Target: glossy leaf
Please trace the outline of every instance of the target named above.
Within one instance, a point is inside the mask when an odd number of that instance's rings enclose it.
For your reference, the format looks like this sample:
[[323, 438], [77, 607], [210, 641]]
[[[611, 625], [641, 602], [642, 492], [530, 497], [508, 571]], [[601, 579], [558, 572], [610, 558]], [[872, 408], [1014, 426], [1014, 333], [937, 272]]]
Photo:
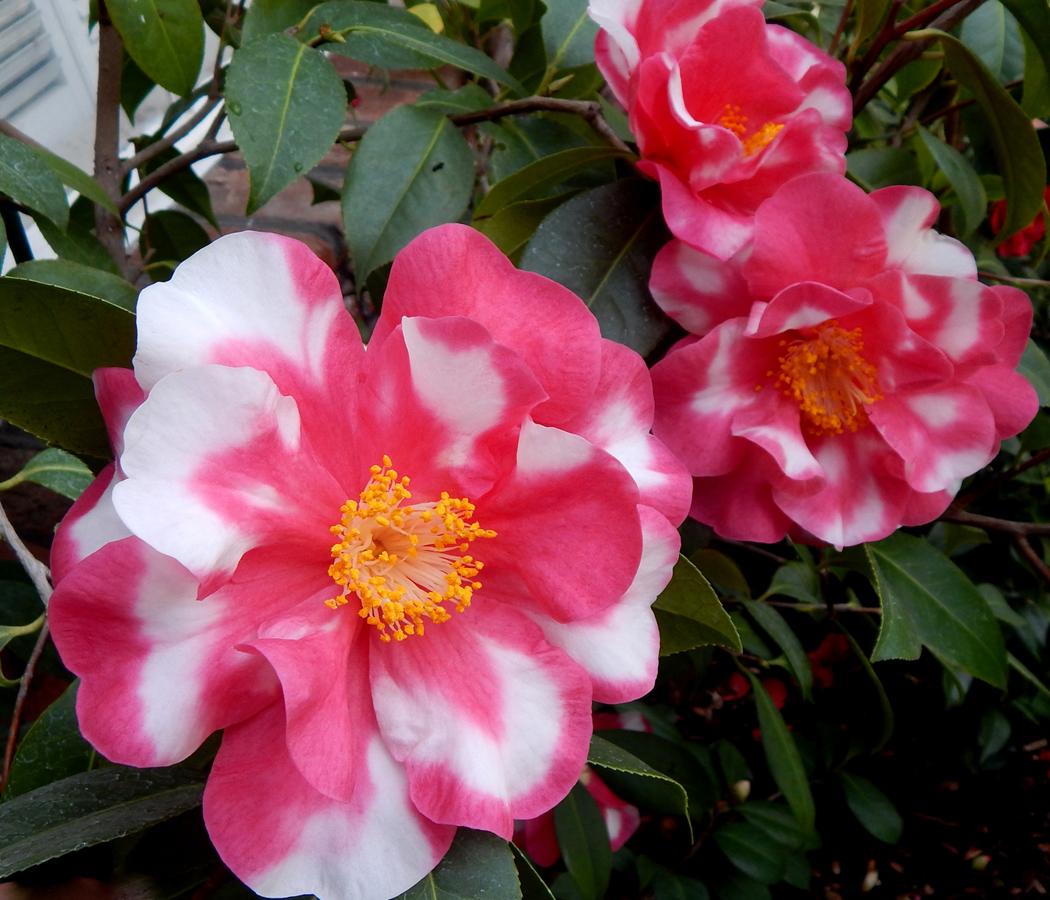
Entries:
[[[44, 617], [42, 613], [36, 620], [23, 625], [0, 625], [0, 650], [4, 649], [9, 643], [20, 638], [37, 634], [44, 625]], [[5, 676], [0, 668], [0, 687], [10, 687], [19, 683], [20, 678], [10, 679]]]
[[47, 163], [62, 183], [76, 191], [93, 202], [101, 205], [113, 213], [118, 213], [117, 206], [93, 177], [66, 159], [53, 153], [42, 147], [37, 147], [33, 150]]
[[792, 561], [779, 566], [774, 574], [769, 587], [763, 596], [763, 599], [773, 596], [787, 596], [804, 603], [820, 603], [821, 593], [819, 576], [813, 567], [803, 562]]
[[4, 797], [8, 800], [50, 783], [89, 770], [96, 752], [79, 733], [75, 705], [78, 682], [75, 682], [35, 721], [20, 742], [12, 764]]
[[726, 647], [737, 652], [742, 650], [739, 634], [708, 581], [687, 558], [680, 556], [674, 568], [671, 581], [653, 604], [661, 634], [661, 657], [703, 646], [715, 645]]
[[743, 601], [746, 611], [759, 626], [782, 650], [787, 661], [788, 667], [798, 683], [803, 696], [807, 700], [811, 700], [813, 678], [809, 660], [801, 643], [788, 623], [777, 609], [765, 603], [753, 601]]
[[140, 69], [160, 85], [179, 95], [188, 94], [194, 87], [202, 64], [204, 44], [204, 24], [198, 3], [194, 0], [107, 0], [106, 8], [123, 41], [125, 47]]
[[495, 184], [501, 182], [515, 172], [536, 161], [563, 150], [590, 145], [584, 136], [561, 121], [541, 114], [521, 117], [509, 117], [499, 122], [483, 122], [479, 127], [483, 134], [492, 141], [492, 152], [489, 162], [490, 181]]
[[564, 150], [541, 158], [495, 184], [489, 192], [476, 207], [474, 217], [476, 222], [491, 215], [513, 202], [524, 199], [535, 199], [561, 184], [571, 177], [590, 168], [596, 164], [627, 155], [611, 147], [584, 146]]
[[506, 898], [510, 900], [518, 900], [522, 895], [513, 854], [506, 841], [486, 832], [460, 828], [451, 847], [436, 868], [408, 891], [399, 896], [398, 900], [472, 900], [483, 897]]
[[1006, 686], [1006, 653], [1000, 628], [982, 595], [962, 571], [927, 542], [906, 534], [898, 533], [883, 541], [865, 546], [883, 608], [881, 627], [872, 660], [917, 658], [924, 644], [945, 664], [959, 668], [998, 687]]
[[609, 881], [612, 859], [608, 833], [603, 816], [595, 801], [583, 785], [577, 783], [569, 794], [554, 810], [555, 826], [560, 850], [567, 868], [581, 895], [587, 900], [596, 900], [604, 896]]
[[190, 216], [177, 210], [168, 209], [152, 213], [147, 219], [140, 235], [139, 247], [143, 258], [149, 260], [150, 274], [154, 281], [167, 280], [176, 265], [207, 245], [210, 239], [205, 229]]
[[988, 136], [993, 147], [1002, 176], [1007, 203], [1007, 215], [1000, 236], [1005, 238], [1028, 224], [1042, 208], [1047, 175], [1045, 162], [1038, 139], [1029, 118], [986, 68], [961, 41], [943, 32], [936, 32], [944, 49], [946, 64], [958, 81], [971, 91], [988, 124]]
[[316, 0], [252, 0], [245, 13], [242, 35], [242, 43], [247, 44], [257, 39], [273, 33], [282, 32], [298, 23], [317, 5]]
[[689, 799], [685, 788], [671, 777], [659, 771], [626, 750], [598, 735], [593, 734], [588, 755], [588, 763], [598, 769], [615, 772], [637, 778], [654, 780], [666, 787], [666, 796], [674, 799], [663, 810], [688, 817]]
[[474, 180], [473, 158], [460, 132], [440, 112], [404, 106], [393, 109], [369, 129], [350, 160], [343, 195], [343, 216], [348, 242], [359, 280], [394, 257], [397, 252], [426, 228], [459, 219], [468, 204]]
[[903, 829], [903, 820], [894, 805], [884, 793], [869, 780], [860, 776], [843, 773], [839, 775], [845, 794], [847, 804], [862, 826], [870, 833], [881, 841], [891, 844], [898, 843]]
[[192, 809], [200, 804], [203, 787], [202, 774], [176, 768], [156, 769], [133, 769], [114, 766], [77, 774], [46, 785], [0, 805], [0, 877], [5, 877], [65, 854], [131, 834]]
[[540, 874], [526, 854], [512, 842], [509, 846], [513, 855], [521, 890], [521, 900], [555, 900], [554, 896]]
[[[525, 93], [524, 88], [509, 74], [481, 51], [433, 32], [419, 18], [404, 10], [359, 0], [334, 0], [317, 7], [306, 20], [302, 34], [309, 37], [320, 33], [321, 26], [327, 26], [325, 33], [338, 35], [341, 40], [324, 44], [326, 50], [358, 59], [371, 64], [395, 68], [408, 67], [434, 68], [443, 65], [451, 65], [507, 86], [517, 93]], [[410, 54], [408, 58], [390, 55], [391, 50]]]
[[660, 210], [658, 193], [647, 182], [620, 180], [574, 197], [549, 215], [540, 225], [523, 255], [521, 267], [556, 280], [581, 297], [597, 319], [604, 337], [625, 344], [644, 356], [651, 352], [669, 331], [670, 323], [652, 299], [648, 286], [653, 257], [669, 238]]
[[765, 833], [747, 822], [730, 822], [717, 829], [713, 835], [714, 841], [735, 867], [749, 877], [765, 884], [774, 884], [783, 878], [786, 864], [784, 850]]
[[[218, 229], [218, 223], [215, 217], [208, 187], [205, 181], [190, 168], [186, 168], [167, 177], [156, 188], [169, 197], [177, 204], [207, 220], [214, 228]], [[178, 151], [173, 148], [158, 154], [140, 168], [140, 175], [145, 176], [178, 156]]]
[[63, 231], [69, 221], [69, 211], [61, 181], [45, 160], [32, 149], [19, 141], [0, 133], [0, 194], [5, 194], [17, 203], [42, 214]]
[[[477, 222], [476, 227], [491, 240], [509, 257], [513, 260], [518, 258], [542, 222], [555, 210], [569, 199], [576, 195], [576, 191], [567, 191], [550, 197], [534, 200], [525, 200], [510, 204], [493, 215]], [[522, 267], [529, 268], [523, 262]]]
[[322, 53], [284, 34], [274, 34], [243, 46], [235, 53], [226, 77], [226, 98], [231, 127], [244, 156], [250, 175], [249, 213], [253, 212], [294, 180], [314, 167], [331, 147], [344, 121], [346, 108], [346, 94], [340, 77]]
[[882, 682], [867, 656], [850, 632], [842, 627], [842, 632], [848, 640], [852, 650], [876, 695], [880, 714], [880, 728], [876, 735], [874, 743], [869, 749], [872, 754], [878, 753], [886, 745], [893, 734], [895, 727], [895, 713], [885, 688]]
[[599, 26], [587, 15], [588, 0], [554, 0], [547, 4], [547, 10], [541, 21], [548, 66], [552, 72], [584, 65], [594, 61], [594, 44]]
[[988, 202], [984, 186], [970, 162], [953, 147], [936, 137], [920, 125], [918, 129], [921, 140], [934, 159], [937, 165], [947, 178], [955, 192], [962, 215], [960, 233], [969, 234], [977, 229], [985, 218]]
[[48, 442], [58, 445], [70, 451], [106, 459], [110, 452], [106, 430], [95, 400], [93, 385], [89, 377], [49, 363], [28, 354], [0, 346], [0, 417]]
[[90, 469], [78, 458], [56, 448], [48, 448], [35, 455], [18, 473], [0, 484], [0, 489], [9, 489], [26, 481], [36, 483], [64, 496], [71, 500], [76, 500], [90, 484], [94, 477]]
[[884, 20], [891, 4], [891, 0], [857, 0], [857, 39], [864, 39], [872, 35]]
[[[118, 274], [115, 262], [94, 235], [93, 205], [82, 197], [73, 204], [70, 210], [70, 220], [68, 226], [64, 231], [52, 223], [47, 217], [37, 213], [33, 215], [33, 219], [44, 238], [58, 257], [94, 268]], [[88, 215], [84, 215], [80, 210], [85, 210]]]
[[131, 312], [135, 310], [137, 291], [129, 282], [109, 272], [69, 260], [61, 259], [39, 259], [20, 264], [8, 272], [6, 277], [23, 279], [64, 289], [93, 297]]
[[745, 820], [766, 834], [775, 842], [788, 849], [794, 850], [813, 849], [816, 843], [815, 836], [802, 831], [790, 808], [783, 801], [749, 800], [737, 808]]
[[1023, 61], [1023, 49], [1019, 27], [1016, 21], [999, 0], [987, 0], [965, 18], [959, 30], [959, 38], [981, 61], [1000, 83], [1007, 83], [1021, 76]]
[[813, 830], [815, 815], [815, 807], [807, 776], [797, 746], [782, 717], [761, 683], [754, 675], [748, 672], [756, 705], [764, 752], [773, 778], [785, 797], [801, 828], [807, 833]]
[[1041, 347], [1030, 338], [1027, 344], [1017, 369], [1035, 388], [1041, 406], [1050, 406], [1050, 362]]

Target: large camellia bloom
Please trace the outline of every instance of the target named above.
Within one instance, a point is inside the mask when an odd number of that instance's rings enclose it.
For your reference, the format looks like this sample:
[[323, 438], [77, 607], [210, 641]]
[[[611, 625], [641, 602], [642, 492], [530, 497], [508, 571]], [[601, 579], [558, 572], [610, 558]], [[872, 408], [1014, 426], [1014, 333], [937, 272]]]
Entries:
[[765, 24], [759, 0], [590, 0], [590, 14], [602, 27], [595, 44], [598, 65], [625, 108], [642, 157], [638, 168], [661, 183], [664, 215], [673, 234], [698, 249], [724, 260], [750, 241], [755, 209], [791, 177], [814, 172], [845, 172], [846, 132], [851, 124], [851, 98], [845, 86], [845, 68], [799, 35], [783, 27]]
[[[914, 187], [891, 187], [868, 195], [841, 177], [814, 174], [792, 181], [758, 209], [753, 249], [712, 278], [708, 269], [692, 281], [691, 250], [679, 244], [667, 248], [664, 306], [688, 329], [706, 336], [686, 338], [653, 369], [657, 406], [655, 433], [677, 452], [695, 477], [692, 515], [726, 537], [771, 542], [787, 536], [844, 546], [882, 538], [901, 525], [925, 523], [943, 512], [964, 478], [992, 460], [1004, 438], [1020, 431], [1038, 410], [1034, 389], [1014, 370], [1023, 351], [1033, 315], [1023, 291], [979, 284], [973, 258], [963, 245], [930, 229], [940, 209], [933, 195]], [[739, 311], [708, 332], [711, 322], [726, 308]]]
[[276, 236], [246, 233], [223, 237], [181, 265], [169, 282], [145, 289], [138, 305], [139, 341], [133, 370], [100, 370], [95, 383], [117, 458], [73, 508], [56, 536], [51, 627], [65, 663], [82, 678], [77, 709], [83, 733], [108, 759], [136, 766], [167, 765], [185, 758], [215, 729], [226, 729], [203, 797], [206, 826], [222, 858], [248, 885], [268, 897], [314, 893], [323, 898], [386, 898], [406, 890], [437, 863], [459, 824], [511, 837], [514, 819], [542, 814], [569, 792], [586, 759], [593, 699], [615, 703], [646, 693], [656, 676], [658, 636], [649, 605], [670, 576], [688, 500], [689, 476], [650, 434], [652, 400], [648, 374], [639, 356], [602, 338], [581, 300], [548, 279], [516, 270], [484, 237], [459, 225], [426, 232], [400, 254], [392, 269], [382, 317], [365, 351], [333, 274], [302, 245]]

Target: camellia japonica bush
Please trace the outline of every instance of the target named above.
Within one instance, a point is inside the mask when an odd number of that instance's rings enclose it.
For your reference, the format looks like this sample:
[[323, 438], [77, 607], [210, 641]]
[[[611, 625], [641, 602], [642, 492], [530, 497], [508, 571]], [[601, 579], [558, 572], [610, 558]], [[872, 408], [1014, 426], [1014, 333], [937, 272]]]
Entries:
[[1017, 896], [1050, 889], [1050, 533], [1049, 210], [1050, 10], [1045, 0], [406, 0], [92, 0], [89, 21], [99, 60], [92, 175], [0, 119], [0, 463], [0, 695], [6, 738], [0, 781], [0, 898], [236, 898], [573, 900]]

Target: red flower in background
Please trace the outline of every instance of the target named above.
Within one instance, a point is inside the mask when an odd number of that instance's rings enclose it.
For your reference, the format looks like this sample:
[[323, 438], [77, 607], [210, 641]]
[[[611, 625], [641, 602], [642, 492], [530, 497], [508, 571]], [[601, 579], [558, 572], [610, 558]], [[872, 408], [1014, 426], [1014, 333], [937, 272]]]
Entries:
[[[997, 254], [1002, 257], [1021, 257], [1029, 255], [1033, 247], [1045, 237], [1045, 224], [1044, 215], [1041, 211], [1028, 225], [1010, 236], [997, 247]], [[989, 222], [992, 229], [996, 234], [1000, 232], [1005, 222], [1007, 209], [1005, 200], [999, 200], [992, 204], [989, 216]], [[1044, 204], [1050, 204], [1050, 185], [1044, 190]]]

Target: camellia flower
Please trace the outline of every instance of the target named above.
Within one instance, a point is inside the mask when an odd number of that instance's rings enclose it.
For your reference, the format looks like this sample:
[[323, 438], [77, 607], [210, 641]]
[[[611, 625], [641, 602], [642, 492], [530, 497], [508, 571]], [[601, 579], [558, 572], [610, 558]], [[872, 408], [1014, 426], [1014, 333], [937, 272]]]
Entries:
[[652, 370], [657, 403], [656, 430], [696, 476], [691, 514], [725, 537], [770, 542], [789, 536], [842, 546], [880, 539], [901, 525], [928, 522], [944, 511], [963, 478], [991, 461], [1004, 438], [1017, 433], [1034, 417], [1038, 404], [1033, 387], [1014, 370], [1025, 347], [1033, 313], [1026, 295], [1015, 288], [979, 284], [973, 258], [963, 245], [930, 229], [940, 209], [933, 195], [914, 187], [891, 187], [868, 195], [841, 177], [811, 174], [788, 183], [758, 209], [753, 249], [723, 268], [719, 278], [690, 279], [689, 247], [666, 247], [665, 293], [677, 286], [673, 305], [664, 294], [657, 297], [686, 328], [702, 334], [725, 308], [738, 312], [700, 337], [687, 337]]
[[[1046, 229], [1043, 212], [1040, 212], [1028, 225], [1008, 237], [996, 247], [997, 254], [1002, 257], [1020, 257], [1027, 256], [1035, 245], [1045, 237]], [[1006, 200], [999, 200], [992, 204], [989, 216], [989, 224], [996, 235], [1000, 232], [1006, 220]], [[1050, 185], [1044, 190], [1044, 204], [1050, 204]]]
[[[582, 772], [579, 779], [598, 806], [609, 836], [610, 847], [614, 852], [620, 849], [639, 827], [641, 819], [639, 809], [616, 795], [589, 765]], [[554, 813], [552, 811], [518, 824], [514, 840], [538, 866], [552, 866], [561, 856], [557, 836]], [[649, 724], [638, 712], [600, 712], [593, 715], [593, 730], [618, 730], [651, 731]]]
[[301, 244], [273, 235], [242, 233], [221, 238], [179, 266], [170, 281], [143, 290], [138, 307], [139, 341], [133, 369], [96, 372], [97, 392], [117, 457], [75, 506], [56, 535], [51, 623], [63, 660], [82, 679], [77, 709], [83, 733], [108, 759], [135, 766], [167, 765], [185, 758], [215, 729], [226, 729], [204, 795], [204, 821], [221, 857], [241, 879], [262, 895], [385, 898], [403, 892], [437, 864], [459, 824], [511, 837], [514, 819], [539, 815], [565, 796], [583, 769], [591, 728], [591, 701], [618, 702], [644, 694], [654, 682], [659, 638], [649, 605], [669, 578], [688, 501], [689, 477], [649, 431], [653, 403], [645, 365], [635, 353], [604, 339], [580, 299], [546, 278], [516, 270], [484, 237], [455, 224], [425, 233], [400, 254], [393, 267], [381, 317], [366, 352], [332, 273]]
[[789, 179], [810, 172], [845, 172], [846, 132], [851, 124], [851, 98], [845, 86], [845, 68], [804, 38], [783, 27], [766, 24], [757, 0], [590, 0], [590, 14], [602, 27], [596, 41], [596, 60], [607, 81], [625, 107], [642, 157], [638, 168], [661, 183], [663, 211], [672, 233], [696, 248], [723, 260], [750, 241], [755, 209]]

